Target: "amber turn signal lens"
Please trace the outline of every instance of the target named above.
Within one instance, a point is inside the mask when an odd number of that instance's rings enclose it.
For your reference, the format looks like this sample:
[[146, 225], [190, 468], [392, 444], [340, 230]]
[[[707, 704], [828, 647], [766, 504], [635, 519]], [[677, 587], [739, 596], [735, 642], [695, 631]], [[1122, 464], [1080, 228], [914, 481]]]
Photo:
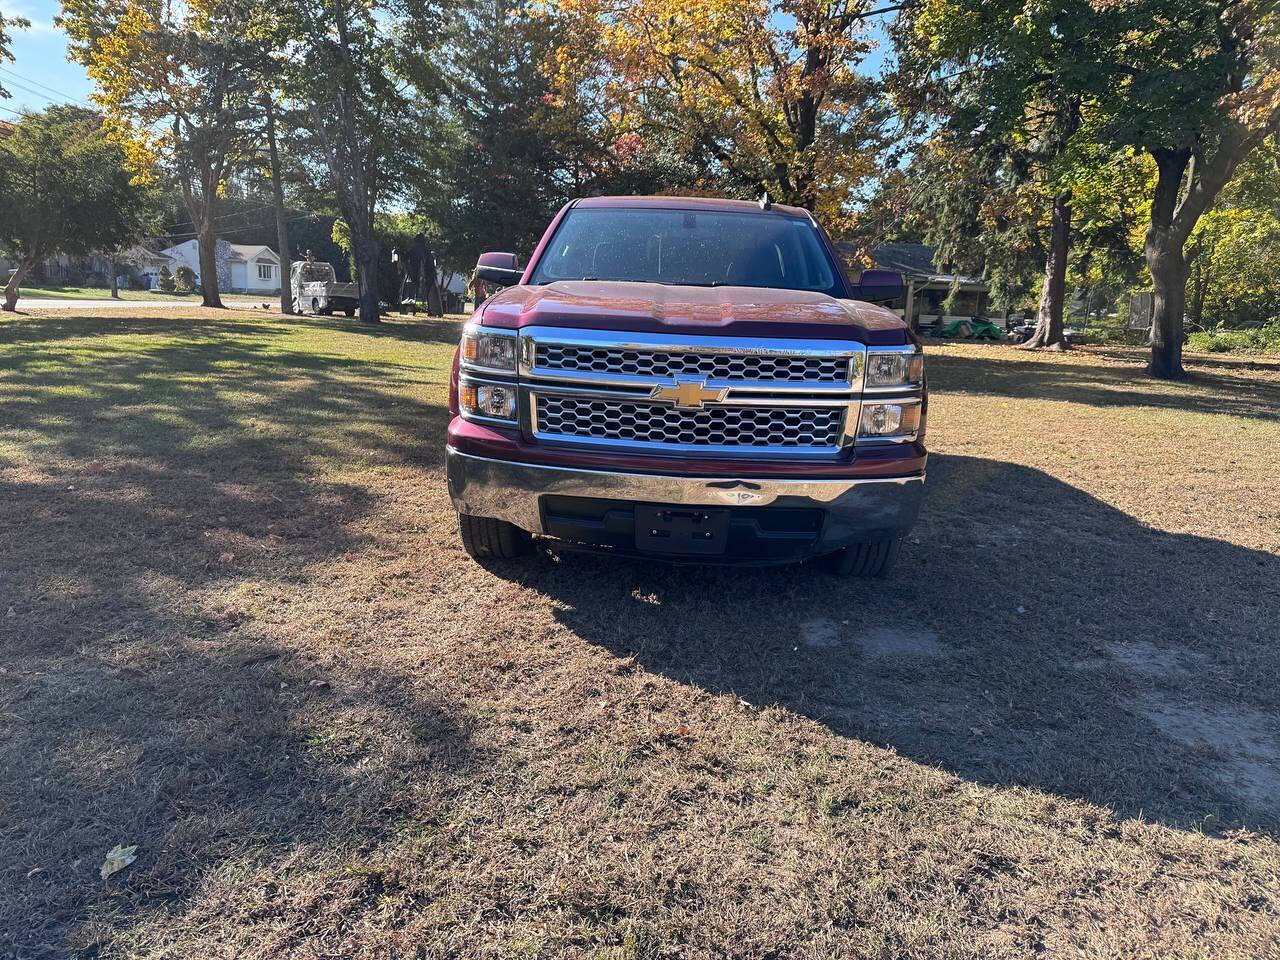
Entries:
[[461, 354], [463, 359], [469, 361], [474, 362], [478, 360], [479, 356], [479, 338], [473, 335], [468, 334], [463, 336], [461, 343]]
[[473, 384], [462, 384], [459, 388], [459, 400], [461, 408], [465, 411], [470, 412], [474, 412], [478, 409], [477, 386]]

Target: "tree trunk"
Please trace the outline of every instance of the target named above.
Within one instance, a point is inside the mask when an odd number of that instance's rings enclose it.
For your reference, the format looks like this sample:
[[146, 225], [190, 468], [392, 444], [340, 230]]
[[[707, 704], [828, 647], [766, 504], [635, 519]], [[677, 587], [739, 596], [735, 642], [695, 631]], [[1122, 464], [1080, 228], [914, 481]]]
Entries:
[[118, 285], [118, 264], [112, 260], [109, 265], [111, 275], [110, 278], [110, 295], [112, 299], [120, 299]]
[[1063, 318], [1065, 298], [1065, 284], [1071, 225], [1070, 193], [1065, 192], [1056, 196], [1053, 203], [1050, 240], [1038, 313], [1036, 330], [1022, 347], [1029, 349], [1065, 350], [1068, 346], [1065, 339]]
[[291, 273], [291, 253], [288, 234], [287, 219], [282, 188], [274, 118], [274, 105], [269, 94], [265, 100], [270, 169], [273, 190], [281, 275], [281, 289], [280, 294], [281, 312], [287, 315], [294, 314], [292, 292], [290, 287]]
[[1152, 152], [1159, 172], [1152, 202], [1150, 223], [1145, 238], [1144, 251], [1154, 288], [1152, 324], [1150, 342], [1151, 354], [1147, 371], [1152, 377], [1174, 379], [1185, 375], [1181, 362], [1184, 316], [1188, 270], [1183, 248], [1188, 230], [1175, 223], [1184, 176], [1192, 159], [1190, 149], [1158, 150]]
[[20, 286], [26, 275], [36, 262], [37, 258], [33, 255], [19, 262], [15, 272], [10, 279], [5, 289], [3, 309], [8, 312], [16, 312], [16, 302]]
[[378, 287], [378, 242], [374, 238], [374, 226], [369, 220], [356, 216], [357, 223], [351, 223], [351, 259], [356, 261], [356, 281], [360, 286], [360, 320], [362, 324], [379, 324]]
[[1147, 258], [1154, 285], [1154, 303], [1151, 342], [1151, 355], [1148, 371], [1152, 376], [1164, 379], [1174, 379], [1185, 375], [1182, 363], [1185, 300], [1188, 269], [1180, 246], [1153, 251], [1149, 244]]
[[216, 252], [217, 240], [214, 232], [212, 218], [202, 219], [199, 227], [198, 244], [202, 298], [202, 306], [220, 308], [224, 306], [220, 298], [217, 270], [217, 256]]

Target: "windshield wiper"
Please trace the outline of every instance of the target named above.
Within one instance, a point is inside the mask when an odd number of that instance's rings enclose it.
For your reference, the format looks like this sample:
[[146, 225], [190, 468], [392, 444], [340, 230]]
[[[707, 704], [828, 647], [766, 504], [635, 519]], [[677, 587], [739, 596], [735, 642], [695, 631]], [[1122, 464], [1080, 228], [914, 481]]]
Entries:
[[579, 278], [579, 282], [585, 281], [590, 282], [631, 282], [657, 284], [663, 284], [663, 282], [655, 280], [636, 278], [603, 277], [587, 276]]

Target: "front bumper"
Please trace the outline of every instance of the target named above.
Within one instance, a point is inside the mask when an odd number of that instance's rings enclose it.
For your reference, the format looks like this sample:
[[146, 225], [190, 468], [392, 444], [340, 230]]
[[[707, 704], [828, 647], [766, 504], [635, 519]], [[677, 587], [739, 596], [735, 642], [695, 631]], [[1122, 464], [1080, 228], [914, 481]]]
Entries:
[[[731, 541], [730, 552], [758, 554], [760, 559], [790, 559], [837, 550], [850, 544], [903, 536], [915, 522], [923, 496], [924, 474], [888, 478], [752, 479], [625, 473], [518, 462], [465, 454], [451, 446], [446, 448], [449, 492], [458, 512], [505, 520], [529, 532], [606, 545], [627, 540], [626, 530], [619, 530], [631, 505], [728, 507], [752, 533]], [[813, 517], [812, 525], [774, 536], [769, 511], [780, 517]], [[590, 521], [572, 522], [587, 515], [579, 505], [602, 502], [617, 504], [618, 512], [599, 513]], [[569, 504], [567, 517], [559, 509], [559, 504]]]

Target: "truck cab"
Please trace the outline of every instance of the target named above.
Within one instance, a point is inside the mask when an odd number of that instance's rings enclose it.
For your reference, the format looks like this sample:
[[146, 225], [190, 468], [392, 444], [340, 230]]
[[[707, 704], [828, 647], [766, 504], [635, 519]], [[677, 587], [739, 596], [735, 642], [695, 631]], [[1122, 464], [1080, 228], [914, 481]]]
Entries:
[[526, 267], [509, 254], [485, 254], [476, 277], [504, 288], [478, 306], [463, 332], [452, 376], [446, 472], [465, 550], [481, 561], [516, 557], [535, 535], [580, 548], [684, 562], [767, 563], [822, 557], [840, 574], [886, 576], [919, 510], [925, 478], [927, 393], [921, 347], [901, 319], [868, 300], [893, 297], [902, 279], [869, 271], [857, 287], [847, 280], [829, 238], [806, 210], [774, 204], [700, 198], [632, 197], [571, 201], [556, 215]]

